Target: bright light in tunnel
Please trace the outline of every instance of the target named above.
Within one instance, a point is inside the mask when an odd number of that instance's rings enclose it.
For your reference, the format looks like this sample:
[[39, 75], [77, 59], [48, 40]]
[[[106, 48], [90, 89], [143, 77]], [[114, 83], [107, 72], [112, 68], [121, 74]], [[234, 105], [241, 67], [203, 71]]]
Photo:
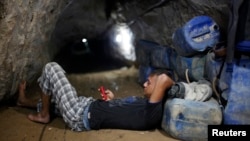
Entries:
[[128, 25], [124, 24], [119, 24], [114, 27], [114, 31], [115, 33], [113, 39], [117, 47], [116, 48], [121, 55], [123, 55], [124, 58], [131, 61], [135, 61], [136, 57], [135, 56], [135, 51], [133, 43], [134, 36], [131, 30]]
[[122, 42], [122, 35], [121, 34], [117, 34], [115, 40], [115, 41], [119, 43]]
[[88, 39], [84, 38], [82, 40], [83, 43], [87, 42], [87, 40]]

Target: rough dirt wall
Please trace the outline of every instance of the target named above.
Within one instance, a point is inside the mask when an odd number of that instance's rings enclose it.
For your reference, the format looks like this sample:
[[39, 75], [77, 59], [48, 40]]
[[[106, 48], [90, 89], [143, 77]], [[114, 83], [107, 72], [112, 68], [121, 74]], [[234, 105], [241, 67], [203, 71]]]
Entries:
[[[154, 41], [166, 45], [172, 46], [172, 34], [175, 30], [193, 17], [199, 15], [207, 15], [212, 17], [220, 26], [224, 33], [226, 29], [228, 20], [228, 0], [170, 0], [166, 0], [166, 3], [149, 11], [141, 17], [139, 15], [161, 0], [129, 0], [125, 1], [121, 0], [108, 0], [104, 2], [103, 0], [45, 0], [41, 1], [29, 0], [1, 0], [0, 3], [0, 101], [4, 98], [12, 96], [17, 90], [17, 85], [21, 79], [25, 79], [32, 83], [41, 70], [44, 63], [51, 60], [56, 52], [61, 49], [61, 46], [68, 44], [64, 41], [72, 42], [76, 36], [84, 37], [87, 36], [92, 38], [105, 31], [106, 25], [110, 24], [110, 20], [115, 12], [122, 14], [126, 22], [130, 22], [135, 19], [135, 23], [131, 25], [137, 39], [144, 39]], [[112, 3], [118, 1], [121, 5], [121, 9], [117, 9], [113, 11], [108, 8], [117, 8]], [[51, 36], [57, 36], [53, 38], [56, 42], [50, 42]]]
[[177, 28], [181, 27], [188, 21], [192, 18], [196, 16], [205, 15], [209, 16], [215, 20], [220, 27], [222, 34], [226, 34], [225, 33], [227, 29], [228, 15], [229, 10], [228, 8], [229, 0], [219, 0], [221, 1], [215, 0], [168, 0], [160, 6], [153, 9], [142, 16], [138, 16], [142, 13], [161, 0], [150, 0], [142, 2], [145, 4], [137, 3], [129, 3], [125, 5], [123, 9], [125, 17], [129, 21], [136, 19], [134, 23], [131, 26], [133, 30], [136, 34], [137, 39], [144, 39], [154, 41], [163, 45], [167, 45], [171, 46], [173, 45], [172, 38], [172, 34]]
[[49, 60], [50, 56], [47, 50], [50, 46], [49, 44], [49, 40], [55, 24], [57, 17], [66, 4], [67, 0], [24, 0], [1, 0], [0, 3], [0, 100], [7, 97], [11, 96], [15, 93], [17, 89], [17, 85], [21, 79], [26, 79], [31, 82], [36, 76], [37, 72], [41, 70], [45, 62]]
[[[67, 70], [74, 68], [82, 70], [78, 68], [85, 68], [85, 66], [89, 66], [89, 61], [81, 58], [79, 54], [74, 56], [71, 45], [75, 42], [79, 42], [83, 37], [88, 39], [88, 44], [93, 52], [98, 52], [96, 56], [101, 56], [104, 54], [114, 60], [119, 60], [119, 55], [121, 54], [115, 52], [109, 43], [113, 42], [111, 34], [112, 34], [112, 27], [117, 23], [128, 23], [135, 35], [135, 45], [139, 39], [143, 39], [153, 41], [161, 44], [162, 45], [173, 46], [172, 37], [173, 32], [178, 28], [184, 25], [189, 20], [195, 16], [202, 15], [207, 15], [212, 17], [220, 27], [223, 34], [226, 32], [228, 19], [228, 8], [229, 0], [211, 0], [207, 1], [201, 0], [149, 0], [145, 1], [141, 0], [105, 0], [107, 1], [99, 0], [75, 0], [72, 4], [67, 6], [58, 19], [54, 32], [53, 40], [57, 47], [59, 47], [65, 51], [60, 55], [69, 57], [60, 58], [58, 62]], [[124, 59], [121, 55], [120, 60]]]

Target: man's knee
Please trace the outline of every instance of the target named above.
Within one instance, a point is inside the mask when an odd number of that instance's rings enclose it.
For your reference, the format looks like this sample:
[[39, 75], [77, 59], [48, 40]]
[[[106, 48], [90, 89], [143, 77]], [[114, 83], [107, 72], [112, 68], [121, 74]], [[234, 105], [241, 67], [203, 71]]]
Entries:
[[44, 69], [45, 73], [56, 73], [61, 72], [65, 73], [64, 69], [56, 62], [50, 62], [46, 64], [45, 67], [45, 71]]
[[58, 66], [59, 66], [58, 63], [54, 62], [50, 62], [45, 65], [45, 70], [52, 70], [50, 69]]
[[45, 66], [45, 68], [50, 68], [54, 66], [59, 65], [55, 62], [48, 62]]
[[46, 73], [51, 72], [51, 70], [57, 66], [60, 66], [55, 62], [48, 62], [44, 67], [44, 72]]

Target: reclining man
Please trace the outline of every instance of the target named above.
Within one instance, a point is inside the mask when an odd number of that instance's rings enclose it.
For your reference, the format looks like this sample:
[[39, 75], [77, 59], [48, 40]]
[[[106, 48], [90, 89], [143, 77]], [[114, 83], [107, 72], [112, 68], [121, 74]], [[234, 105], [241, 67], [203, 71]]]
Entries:
[[[45, 66], [41, 75], [38, 80], [39, 85], [42, 91], [41, 98], [41, 109], [35, 114], [29, 114], [28, 119], [32, 121], [46, 124], [50, 122], [51, 118], [50, 107], [54, 102], [56, 108], [66, 124], [74, 131], [82, 131], [104, 129], [117, 129], [140, 130], [148, 130], [157, 128], [160, 126], [162, 117], [164, 100], [165, 96], [165, 91], [169, 90], [174, 83], [167, 70], [156, 70], [151, 73], [146, 81], [143, 85], [144, 89], [144, 97], [140, 97], [132, 96], [127, 98], [115, 99], [113, 92], [107, 89], [105, 92], [108, 98], [107, 100], [99, 99], [95, 99], [91, 97], [78, 96], [75, 88], [71, 85], [66, 76], [64, 71], [60, 65], [55, 62], [48, 62]], [[26, 82], [24, 81], [19, 84], [19, 97], [17, 103], [20, 106], [36, 107], [38, 104], [31, 101], [25, 96]]]

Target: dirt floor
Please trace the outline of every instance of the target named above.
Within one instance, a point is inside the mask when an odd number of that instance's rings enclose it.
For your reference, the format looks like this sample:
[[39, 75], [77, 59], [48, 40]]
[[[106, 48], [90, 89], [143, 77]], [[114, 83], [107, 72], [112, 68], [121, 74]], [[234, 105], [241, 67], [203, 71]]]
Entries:
[[[90, 141], [135, 141], [139, 140], [146, 141], [176, 141], [176, 139], [172, 138], [162, 130], [158, 129], [151, 131], [134, 131], [126, 130], [104, 129], [95, 131], [79, 132], [74, 132], [69, 129], [64, 123], [62, 119], [58, 117], [54, 119], [48, 124], [43, 124], [32, 122], [27, 119], [27, 114], [36, 111], [33, 109], [29, 109], [21, 107], [16, 106], [14, 100], [8, 104], [1, 105], [0, 110], [0, 141], [68, 141], [83, 141], [81, 140]], [[114, 91], [117, 98], [118, 97], [123, 97], [132, 95], [136, 95], [140, 96], [142, 93], [142, 89], [138, 82], [138, 72], [136, 68], [132, 67], [128, 68], [124, 67], [124, 68], [102, 72], [91, 73], [77, 74], [68, 74], [68, 78], [78, 91], [79, 95], [92, 96], [96, 98], [100, 98], [98, 91], [97, 92], [98, 87], [102, 85]], [[37, 85], [28, 85], [27, 89], [27, 93], [30, 97], [36, 99], [40, 92]]]

